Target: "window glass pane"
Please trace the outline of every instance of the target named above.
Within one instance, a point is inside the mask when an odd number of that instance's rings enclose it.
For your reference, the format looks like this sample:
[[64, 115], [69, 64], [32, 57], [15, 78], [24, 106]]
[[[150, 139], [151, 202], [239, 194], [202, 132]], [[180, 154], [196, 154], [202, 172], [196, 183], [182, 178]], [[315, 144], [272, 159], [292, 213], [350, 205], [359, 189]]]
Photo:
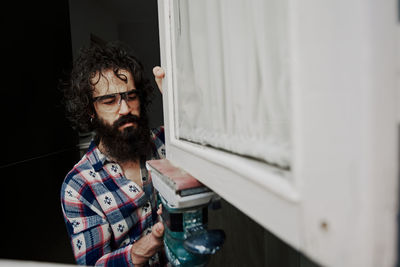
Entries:
[[284, 168], [290, 168], [291, 143], [290, 134], [290, 76], [288, 62], [289, 58], [288, 43], [287, 0], [182, 0], [174, 1], [175, 33], [175, 53], [174, 70], [177, 74], [175, 84], [175, 121], [177, 138], [210, 146], [246, 156], [259, 159]]

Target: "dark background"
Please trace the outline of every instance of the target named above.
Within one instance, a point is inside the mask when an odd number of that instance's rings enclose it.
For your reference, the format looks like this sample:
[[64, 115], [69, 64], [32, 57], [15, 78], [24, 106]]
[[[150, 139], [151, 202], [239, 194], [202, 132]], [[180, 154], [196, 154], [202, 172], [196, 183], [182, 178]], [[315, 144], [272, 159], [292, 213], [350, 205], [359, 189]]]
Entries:
[[2, 7], [2, 68], [1, 109], [2, 149], [0, 165], [2, 183], [1, 190], [2, 209], [1, 216], [1, 242], [0, 257], [5, 258], [40, 260], [63, 262], [71, 262], [71, 253], [60, 208], [60, 187], [64, 176], [78, 159], [77, 136], [70, 127], [64, 116], [60, 101], [61, 95], [57, 88], [58, 79], [70, 68], [72, 55], [68, 4], [66, 0], [50, 1], [23, 1], [13, 2]]
[[[65, 175], [79, 159], [84, 150], [78, 148], [85, 140], [71, 128], [65, 117], [61, 103], [61, 94], [57, 88], [59, 79], [65, 76], [70, 69], [74, 55], [80, 45], [88, 44], [93, 37], [108, 40], [115, 38], [122, 39], [131, 45], [143, 62], [150, 79], [152, 66], [159, 65], [159, 53], [157, 7], [157, 0], [135, 1], [102, 1], [82, 0], [32, 1], [22, 0], [5, 6], [1, 17], [2, 33], [2, 66], [1, 111], [2, 151], [0, 167], [2, 181], [0, 200], [2, 201], [0, 258], [66, 263], [74, 263], [72, 252], [62, 215], [60, 201], [60, 188]], [[226, 242], [222, 250], [213, 257], [210, 266], [315, 266], [315, 264], [257, 224], [227, 202], [222, 201], [222, 209], [210, 212], [210, 228], [223, 228], [227, 235]], [[152, 126], [162, 125], [162, 106], [160, 94], [156, 92], [150, 115]], [[118, 28], [114, 27], [103, 19], [101, 23], [95, 19], [99, 12], [111, 12], [110, 18], [117, 22]], [[97, 10], [95, 15], [91, 15], [92, 10]]]

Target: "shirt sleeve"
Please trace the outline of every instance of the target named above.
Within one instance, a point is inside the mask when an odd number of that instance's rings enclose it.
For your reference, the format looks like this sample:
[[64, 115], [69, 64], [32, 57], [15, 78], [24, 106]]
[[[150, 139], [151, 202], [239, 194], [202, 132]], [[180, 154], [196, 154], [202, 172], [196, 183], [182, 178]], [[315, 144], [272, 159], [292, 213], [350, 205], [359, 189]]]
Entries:
[[74, 256], [78, 265], [101, 266], [134, 266], [132, 262], [130, 252], [132, 245], [127, 245], [118, 249], [112, 249], [112, 234], [111, 227], [105, 216], [96, 205], [96, 200], [88, 185], [73, 177], [70, 179], [66, 179], [62, 187], [61, 194], [61, 201], [63, 214], [64, 218], [70, 238]]
[[155, 146], [156, 154], [157, 154], [157, 158], [166, 158], [165, 141], [164, 126], [160, 126], [160, 127], [152, 129], [152, 139]]

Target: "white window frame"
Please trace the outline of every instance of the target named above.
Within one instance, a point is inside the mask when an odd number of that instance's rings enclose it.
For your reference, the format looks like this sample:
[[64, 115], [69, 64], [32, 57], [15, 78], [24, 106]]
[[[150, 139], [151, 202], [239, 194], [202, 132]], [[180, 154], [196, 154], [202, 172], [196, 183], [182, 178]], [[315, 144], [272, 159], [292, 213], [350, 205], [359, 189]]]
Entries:
[[292, 164], [290, 172], [280, 170], [262, 163], [211, 148], [176, 139], [174, 120], [174, 83], [176, 76], [174, 70], [174, 25], [173, 0], [158, 0], [161, 53], [161, 64], [167, 73], [163, 85], [164, 118], [166, 133], [167, 158], [174, 164], [184, 169], [265, 228], [318, 263], [329, 266], [393, 266], [396, 259], [398, 192], [397, 172], [398, 168], [397, 104], [398, 94], [396, 70], [396, 1], [351, 0], [321, 1], [315, 0], [289, 1], [292, 102], [292, 139], [293, 147]]

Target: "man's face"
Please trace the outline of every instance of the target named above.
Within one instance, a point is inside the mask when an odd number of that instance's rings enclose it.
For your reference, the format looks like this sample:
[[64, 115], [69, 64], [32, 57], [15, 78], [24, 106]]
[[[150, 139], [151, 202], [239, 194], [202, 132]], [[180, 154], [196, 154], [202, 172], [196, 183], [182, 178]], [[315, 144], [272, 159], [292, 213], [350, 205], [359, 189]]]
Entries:
[[127, 71], [122, 70], [117, 73], [119, 77], [115, 76], [113, 70], [105, 71], [103, 76], [94, 77], [93, 82], [97, 82], [93, 95], [94, 99], [94, 106], [96, 113], [93, 123], [98, 137], [100, 138], [100, 144], [106, 154], [118, 162], [122, 163], [127, 161], [136, 160], [149, 154], [150, 146], [150, 132], [148, 126], [146, 114], [140, 114], [140, 106], [139, 95], [137, 94], [132, 75]]
[[[119, 70], [117, 77], [114, 73], [111, 69], [103, 72], [102, 75], [97, 73], [91, 82], [96, 83], [94, 87], [93, 97], [107, 96], [112, 94], [116, 94], [113, 96], [119, 100], [121, 96], [116, 93], [122, 93], [137, 89], [136, 88], [133, 78], [130, 72], [126, 70]], [[136, 99], [130, 99], [128, 102], [128, 98], [123, 99], [117, 103], [112, 103], [113, 98], [104, 98], [94, 102], [94, 107], [98, 118], [110, 126], [119, 119], [127, 114], [131, 114], [140, 117], [140, 105], [139, 98], [137, 95]], [[120, 126], [118, 130], [122, 130], [128, 127], [136, 127], [135, 123], [128, 122]]]

